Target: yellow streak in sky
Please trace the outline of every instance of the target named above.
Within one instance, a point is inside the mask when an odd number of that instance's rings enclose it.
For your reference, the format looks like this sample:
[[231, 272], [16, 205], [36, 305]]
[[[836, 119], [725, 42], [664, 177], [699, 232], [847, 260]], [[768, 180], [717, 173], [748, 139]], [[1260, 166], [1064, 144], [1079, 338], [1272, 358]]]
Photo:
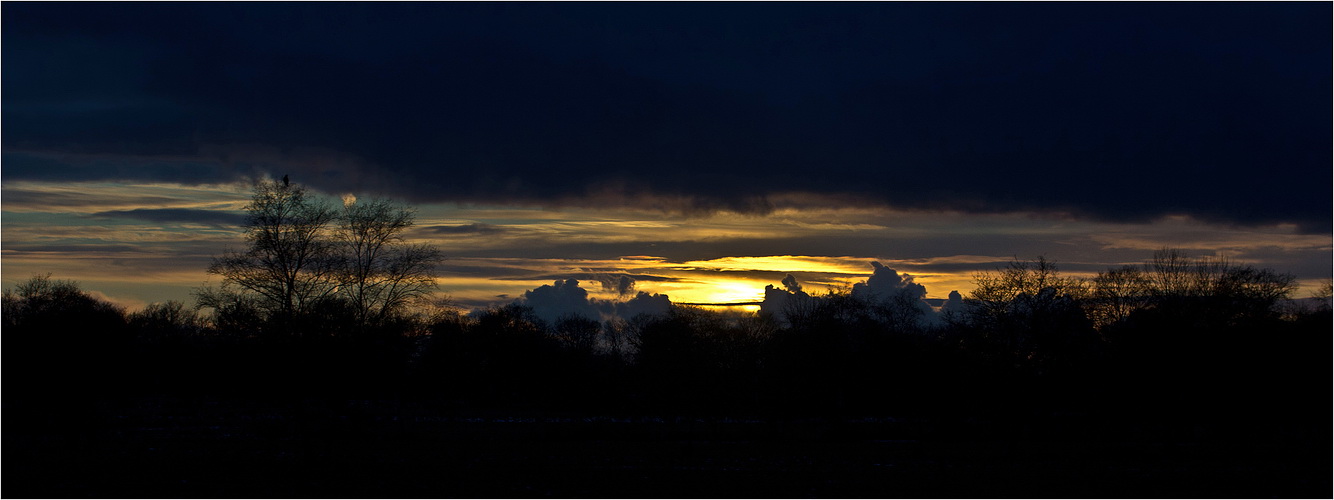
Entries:
[[52, 183], [20, 181], [16, 182], [4, 182], [2, 190], [7, 196], [17, 194], [35, 196], [36, 200], [27, 204], [4, 203], [4, 210], [17, 213], [30, 212], [48, 212], [89, 213], [116, 210], [126, 210], [152, 208], [179, 208], [239, 211], [249, 200], [249, 188], [238, 184], [229, 184], [190, 186], [175, 184], [136, 184], [101, 182]]
[[[1111, 262], [1137, 262], [1163, 246], [1184, 247], [1197, 254], [1220, 252], [1250, 264], [1287, 270], [1281, 257], [1312, 253], [1326, 259], [1331, 249], [1328, 235], [1302, 235], [1292, 227], [1224, 228], [1174, 217], [1143, 224], [1078, 224], [1062, 218], [1035, 219], [1023, 214], [909, 213], [866, 204], [835, 208], [806, 207], [806, 195], [790, 194], [783, 198], [800, 208], [782, 207], [764, 216], [729, 213], [683, 217], [630, 208], [523, 208], [430, 204], [422, 206], [411, 241], [436, 243], [446, 254], [497, 255], [536, 255], [533, 251], [562, 244], [643, 243], [675, 242], [676, 253], [694, 243], [712, 243], [709, 254], [729, 241], [856, 237], [885, 243], [838, 247], [870, 252], [947, 238], [965, 241], [999, 235], [1031, 235], [1043, 241], [1087, 249], [1095, 255], [1079, 259], [1097, 263], [1101, 253]], [[183, 290], [204, 283], [208, 257], [245, 245], [239, 228], [180, 222], [153, 224], [127, 217], [85, 217], [96, 212], [163, 208], [225, 211], [237, 215], [250, 197], [249, 185], [188, 186], [171, 184], [4, 182], [4, 285], [8, 286], [37, 273], [53, 272], [55, 278], [104, 283], [108, 294], [133, 293], [154, 299], [171, 295], [142, 293], [153, 286]], [[441, 277], [442, 291], [475, 302], [510, 300], [559, 276], [620, 273], [664, 277], [669, 281], [639, 280], [637, 290], [665, 294], [678, 303], [731, 303], [761, 301], [765, 285], [779, 286], [783, 273], [793, 273], [809, 293], [820, 293], [824, 288], [866, 280], [876, 256], [741, 255], [704, 260], [675, 260], [653, 255], [620, 256], [612, 253], [593, 259], [462, 257], [449, 261], [482, 268]], [[972, 288], [970, 267], [986, 271], [1011, 258], [979, 255], [992, 249], [961, 245], [954, 254], [902, 259], [880, 253], [880, 262], [903, 273], [911, 273], [932, 298], [945, 298], [951, 289], [966, 293]], [[476, 223], [498, 231], [454, 234], [429, 230], [433, 226], [458, 226]], [[592, 296], [611, 297], [596, 281], [580, 281]], [[1321, 278], [1303, 276], [1301, 297]], [[774, 245], [771, 252], [818, 252]], [[638, 250], [607, 250], [653, 253], [647, 244]], [[494, 277], [481, 277], [487, 267], [497, 271]], [[531, 274], [542, 279], [513, 279]]]
[[853, 257], [823, 257], [781, 255], [783, 256], [752, 256], [730, 257], [699, 261], [688, 261], [674, 266], [680, 268], [707, 269], [725, 271], [751, 271], [796, 272], [855, 274], [868, 274], [870, 259]]

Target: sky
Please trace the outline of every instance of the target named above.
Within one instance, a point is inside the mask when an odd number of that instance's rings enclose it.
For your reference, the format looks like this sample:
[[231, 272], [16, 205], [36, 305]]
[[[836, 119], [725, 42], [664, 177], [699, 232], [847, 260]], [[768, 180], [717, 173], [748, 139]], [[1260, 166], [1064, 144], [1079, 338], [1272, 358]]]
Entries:
[[561, 280], [608, 301], [647, 291], [683, 303], [755, 302], [790, 273], [808, 289], [849, 288], [872, 275], [874, 261], [908, 275], [934, 299], [970, 289], [972, 273], [1043, 255], [1070, 274], [1085, 275], [1141, 261], [1169, 246], [1295, 274], [1306, 292], [1334, 273], [1332, 236], [1331, 3], [432, 3], [3, 3], [0, 11], [0, 279], [5, 287], [47, 272], [131, 308], [162, 300], [190, 300], [190, 290], [217, 280], [204, 272], [211, 257], [244, 245], [239, 224], [252, 180], [285, 176], [335, 200], [345, 195], [398, 199], [419, 209], [410, 240], [434, 243], [449, 257], [440, 268], [440, 289], [465, 308], [508, 302]]

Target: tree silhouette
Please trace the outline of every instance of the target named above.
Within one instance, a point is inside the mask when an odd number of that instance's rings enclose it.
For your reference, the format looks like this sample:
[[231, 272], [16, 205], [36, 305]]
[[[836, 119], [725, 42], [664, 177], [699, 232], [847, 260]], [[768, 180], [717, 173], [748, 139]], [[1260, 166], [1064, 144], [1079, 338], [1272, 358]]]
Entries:
[[436, 287], [434, 269], [442, 254], [430, 245], [406, 243], [403, 234], [415, 222], [413, 210], [386, 200], [344, 203], [342, 211], [334, 209], [329, 202], [288, 181], [257, 181], [251, 203], [247, 205], [246, 251], [230, 251], [214, 259], [207, 272], [223, 277], [221, 286], [197, 291], [199, 306], [213, 308], [217, 326], [254, 331], [273, 326], [288, 333], [317, 327], [326, 332], [337, 331], [364, 332], [404, 312], [405, 304], [433, 293]]
[[428, 295], [436, 288], [434, 266], [442, 257], [438, 250], [426, 244], [411, 245], [404, 241], [403, 232], [413, 224], [415, 215], [412, 210], [387, 200], [378, 199], [365, 202], [354, 200], [345, 204], [333, 234], [343, 273], [339, 294], [351, 304], [359, 328], [381, 323], [400, 310], [410, 301]]
[[1087, 308], [1089, 316], [1100, 329], [1126, 319], [1135, 311], [1142, 309], [1149, 304], [1151, 288], [1151, 283], [1145, 272], [1135, 266], [1126, 265], [1100, 272], [1091, 280]]
[[590, 353], [595, 350], [598, 335], [602, 325], [597, 321], [578, 314], [568, 314], [560, 316], [551, 327], [552, 333], [561, 344], [567, 348], [580, 352]]
[[1006, 268], [992, 272], [978, 273], [974, 278], [976, 286], [966, 302], [970, 307], [970, 322], [987, 336], [988, 342], [997, 343], [1022, 359], [1044, 362], [1047, 357], [1061, 351], [1080, 348], [1075, 346], [1091, 342], [1092, 326], [1081, 307], [1081, 301], [1088, 295], [1088, 285], [1081, 279], [1061, 276], [1055, 263], [1041, 256], [1033, 261], [1011, 261]]
[[199, 334], [203, 330], [204, 323], [196, 310], [187, 307], [184, 303], [177, 301], [169, 301], [150, 304], [143, 309], [130, 314], [127, 319], [130, 328], [136, 332], [140, 338], [151, 342], [170, 341]]
[[1153, 308], [1166, 311], [1181, 322], [1180, 327], [1199, 328], [1217, 328], [1268, 317], [1277, 314], [1275, 306], [1290, 295], [1295, 288], [1295, 277], [1290, 274], [1234, 263], [1223, 257], [1204, 257], [1192, 259], [1182, 250], [1166, 248], [1155, 252], [1153, 257], [1144, 267]]
[[1330, 299], [1334, 299], [1334, 280], [1327, 278], [1321, 281], [1320, 287], [1311, 294], [1311, 299], [1317, 302], [1315, 309], [1316, 312], [1322, 312], [1328, 314], [1334, 306], [1334, 302]]
[[244, 208], [248, 213], [245, 237], [249, 247], [243, 251], [229, 251], [214, 259], [207, 273], [223, 277], [223, 291], [201, 293], [201, 304], [217, 308], [236, 299], [226, 293], [226, 289], [230, 284], [256, 297], [255, 304], [271, 319], [290, 321], [295, 315], [305, 312], [317, 301], [333, 294], [339, 285], [334, 246], [324, 235], [329, 224], [335, 220], [336, 213], [326, 202], [308, 194], [305, 188], [271, 180], [265, 180], [255, 183], [252, 201]]
[[52, 280], [48, 274], [36, 276], [3, 293], [3, 312], [5, 360], [9, 368], [15, 372], [43, 379], [43, 384], [17, 384], [5, 388], [22, 397], [29, 396], [63, 398], [102, 393], [114, 385], [120, 371], [111, 369], [122, 362], [130, 339], [122, 308], [84, 292], [74, 281]]
[[124, 324], [124, 312], [121, 308], [103, 300], [98, 299], [81, 290], [75, 281], [52, 280], [49, 274], [35, 276], [17, 285], [13, 291], [7, 290], [3, 292], [3, 319], [6, 330], [39, 330], [46, 336], [53, 338], [63, 336], [93, 336], [105, 334], [102, 328]]

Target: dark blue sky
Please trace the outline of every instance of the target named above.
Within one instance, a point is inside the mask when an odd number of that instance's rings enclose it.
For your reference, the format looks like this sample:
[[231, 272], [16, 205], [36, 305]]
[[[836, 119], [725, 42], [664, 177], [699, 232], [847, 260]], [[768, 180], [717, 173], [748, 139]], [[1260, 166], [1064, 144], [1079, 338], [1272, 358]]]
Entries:
[[416, 201], [483, 201], [600, 206], [671, 202], [666, 209], [765, 211], [776, 193], [809, 193], [810, 204], [869, 203], [928, 210], [1063, 212], [1103, 221], [1146, 221], [1169, 213], [1240, 225], [1292, 222], [1313, 233], [1331, 230], [1331, 7], [1330, 3], [391, 3], [8, 3], [3, 4], [3, 175], [5, 180], [155, 180], [206, 184], [259, 173], [286, 174], [330, 193], [367, 188]]

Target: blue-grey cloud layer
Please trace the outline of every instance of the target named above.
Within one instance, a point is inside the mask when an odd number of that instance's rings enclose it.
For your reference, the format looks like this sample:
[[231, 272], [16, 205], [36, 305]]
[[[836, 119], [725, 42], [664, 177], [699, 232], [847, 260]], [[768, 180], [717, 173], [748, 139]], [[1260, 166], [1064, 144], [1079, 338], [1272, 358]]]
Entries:
[[3, 7], [4, 178], [9, 179], [141, 179], [212, 183], [268, 171], [332, 191], [369, 188], [418, 201], [545, 201], [579, 199], [592, 203], [611, 192], [613, 205], [665, 194], [697, 209], [764, 210], [766, 195], [785, 190], [847, 195], [901, 207], [979, 211], [1064, 211], [1101, 220], [1144, 220], [1165, 214], [1188, 214], [1208, 220], [1241, 223], [1296, 222], [1310, 232], [1331, 230], [1331, 6], [1327, 3], [851, 4], [578, 4], [326, 3], [84, 4], [7, 3]]
[[103, 211], [91, 214], [93, 218], [122, 218], [159, 223], [186, 223], [205, 224], [219, 226], [239, 226], [245, 224], [246, 220], [243, 215], [227, 212], [212, 210], [186, 209], [173, 208], [171, 209], [142, 209]]

